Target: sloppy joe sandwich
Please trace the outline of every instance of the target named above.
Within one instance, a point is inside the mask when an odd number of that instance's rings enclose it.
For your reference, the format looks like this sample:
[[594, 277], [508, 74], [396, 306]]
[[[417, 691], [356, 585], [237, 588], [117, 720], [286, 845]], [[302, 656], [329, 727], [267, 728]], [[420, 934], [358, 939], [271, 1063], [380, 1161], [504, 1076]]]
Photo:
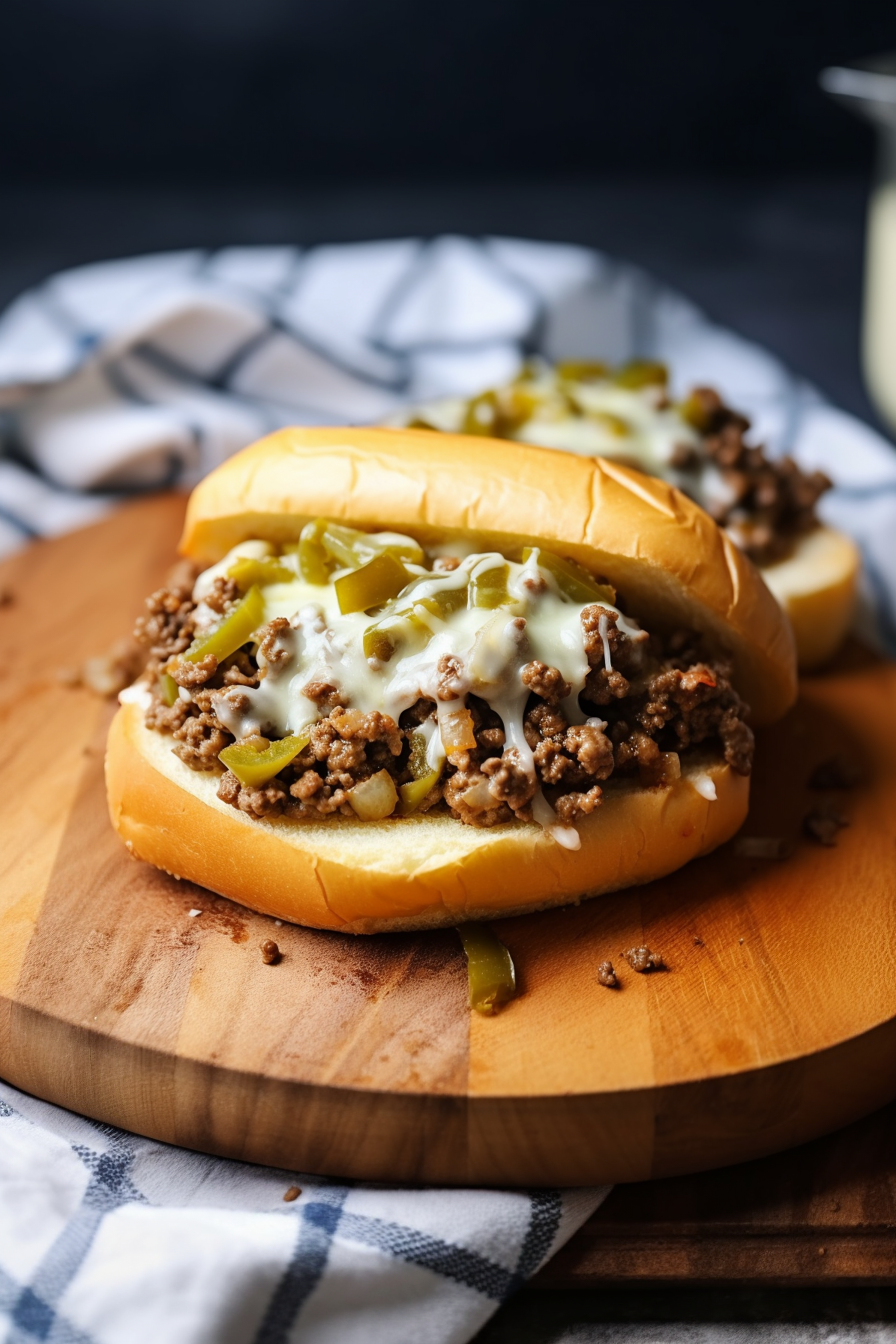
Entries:
[[497, 437], [626, 463], [670, 482], [704, 507], [761, 570], [763, 577], [790, 617], [795, 630], [800, 666], [808, 670], [826, 661], [840, 645], [852, 617], [859, 566], [858, 549], [847, 536], [819, 522], [815, 505], [832, 483], [822, 471], [804, 471], [790, 457], [774, 458], [748, 441], [749, 421], [710, 388], [697, 387], [679, 403], [670, 400], [667, 367], [655, 361], [637, 360], [616, 369], [597, 362], [571, 361], [552, 366], [536, 359], [528, 363], [514, 381], [471, 398], [444, 398], [412, 409], [394, 418], [395, 424]]
[[447, 925], [563, 904], [662, 876], [731, 837], [746, 816], [754, 725], [780, 717], [796, 696], [792, 629], [749, 560], [700, 508], [667, 484], [613, 463], [537, 449], [525, 454], [499, 441], [401, 429], [285, 429], [235, 456], [205, 479], [191, 496], [181, 548], [194, 569], [151, 597], [137, 630], [150, 655], [144, 675], [124, 693], [108, 739], [107, 776], [111, 820], [134, 855], [263, 912], [307, 925], [359, 933]]

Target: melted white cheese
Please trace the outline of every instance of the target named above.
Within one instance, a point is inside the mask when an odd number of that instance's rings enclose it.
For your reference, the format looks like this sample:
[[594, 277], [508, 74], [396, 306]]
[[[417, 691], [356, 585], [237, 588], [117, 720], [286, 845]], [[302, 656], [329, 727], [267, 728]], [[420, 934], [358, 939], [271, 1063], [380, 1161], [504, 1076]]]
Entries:
[[[378, 710], [396, 720], [422, 697], [436, 701], [438, 721], [423, 726], [428, 738], [427, 758], [434, 769], [446, 755], [437, 728], [463, 708], [468, 694], [484, 700], [502, 721], [507, 745], [531, 777], [536, 769], [524, 732], [524, 714], [530, 691], [520, 674], [531, 659], [556, 667], [572, 688], [562, 707], [570, 723], [587, 722], [577, 702], [590, 670], [581, 615], [587, 603], [576, 603], [562, 592], [550, 572], [539, 565], [539, 551], [534, 549], [525, 564], [511, 562], [498, 552], [469, 554], [452, 572], [421, 572], [411, 591], [395, 599], [395, 608], [412, 611], [417, 626], [398, 642], [388, 662], [364, 655], [363, 633], [384, 614], [340, 613], [332, 578], [327, 585], [310, 585], [300, 578], [262, 587], [266, 620], [285, 616], [290, 625], [278, 642], [289, 655], [269, 664], [259, 649], [257, 662], [266, 672], [257, 688], [236, 686], [215, 694], [216, 716], [238, 740], [257, 733], [276, 738], [300, 731], [321, 716], [317, 704], [304, 693], [312, 683], [326, 683], [338, 689], [350, 707], [366, 712]], [[478, 575], [506, 565], [508, 603], [496, 609], [463, 606], [439, 617], [420, 603], [425, 599], [468, 587]], [[237, 557], [270, 554], [265, 542], [244, 542], [198, 578], [193, 597], [200, 602], [217, 576], [224, 575]], [[538, 789], [533, 802], [533, 815], [563, 847], [578, 848], [578, 836], [574, 828], [560, 826], [552, 809]], [[452, 684], [454, 699], [439, 699], [444, 686], [439, 664], [448, 656], [459, 660], [461, 670]], [[607, 602], [600, 603], [616, 614], [618, 628], [639, 642], [647, 637], [638, 625]], [[611, 667], [605, 620], [601, 621], [606, 665]], [[293, 556], [286, 555], [280, 561], [297, 569]]]
[[[623, 388], [610, 379], [570, 383], [545, 363], [519, 387], [532, 411], [527, 420], [505, 436], [519, 442], [586, 456], [599, 456], [633, 466], [680, 488], [704, 508], [731, 502], [730, 490], [702, 448], [701, 436], [674, 405], [668, 403], [664, 387], [653, 384], [639, 388]], [[420, 418], [442, 432], [463, 432], [470, 404], [462, 398], [446, 398], [424, 404], [388, 421], [401, 426]], [[693, 462], [686, 468], [674, 464], [682, 447], [693, 450]], [[513, 386], [497, 390], [497, 398], [514, 393]]]

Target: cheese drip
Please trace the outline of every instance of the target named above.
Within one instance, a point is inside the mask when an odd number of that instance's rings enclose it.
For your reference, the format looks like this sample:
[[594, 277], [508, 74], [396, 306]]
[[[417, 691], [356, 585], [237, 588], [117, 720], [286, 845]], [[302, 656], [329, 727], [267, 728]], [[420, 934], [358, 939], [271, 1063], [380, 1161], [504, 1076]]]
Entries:
[[[572, 690], [561, 706], [570, 724], [587, 722], [577, 700], [590, 670], [581, 615], [587, 605], [567, 596], [534, 547], [524, 564], [508, 560], [499, 552], [473, 553], [462, 558], [455, 569], [443, 573], [408, 565], [410, 586], [390, 604], [399, 631], [392, 656], [386, 660], [365, 654], [364, 633], [383, 619], [384, 612], [342, 614], [336, 597], [335, 582], [345, 571], [335, 571], [326, 585], [310, 584], [301, 579], [295, 555], [277, 557], [296, 578], [262, 586], [266, 621], [285, 616], [289, 625], [277, 638], [276, 654], [270, 662], [259, 648], [256, 660], [265, 673], [257, 688], [239, 686], [214, 693], [217, 718], [238, 741], [257, 733], [275, 739], [300, 732], [321, 716], [307, 690], [320, 682], [337, 688], [349, 706], [367, 712], [378, 710], [396, 721], [422, 697], [436, 702], [438, 721], [428, 731], [427, 762], [436, 769], [445, 758], [444, 721], [463, 710], [468, 695], [482, 699], [500, 718], [505, 734], [505, 751], [512, 751], [531, 778], [535, 777], [535, 763], [524, 733], [524, 715], [530, 692], [520, 673], [532, 659], [556, 668]], [[194, 591], [201, 626], [215, 615], [202, 604], [216, 577], [224, 576], [238, 558], [262, 558], [273, 552], [268, 542], [248, 541], [236, 546], [223, 560], [199, 576]], [[576, 829], [562, 826], [539, 788], [532, 803], [533, 817], [565, 847], [578, 848]], [[469, 594], [498, 570], [504, 582], [500, 606], [474, 606]], [[637, 642], [646, 639], [645, 631], [603, 598], [599, 604], [615, 614], [618, 629]], [[606, 627], [602, 620], [606, 665], [610, 666]]]

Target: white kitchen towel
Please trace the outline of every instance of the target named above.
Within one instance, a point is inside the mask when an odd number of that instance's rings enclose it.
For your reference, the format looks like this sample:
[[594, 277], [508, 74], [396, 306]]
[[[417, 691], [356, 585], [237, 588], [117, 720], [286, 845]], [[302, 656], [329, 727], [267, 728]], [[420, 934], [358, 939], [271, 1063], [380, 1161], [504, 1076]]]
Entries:
[[267, 247], [184, 252], [94, 265], [59, 274], [17, 300], [0, 319], [0, 408], [5, 408], [5, 454], [0, 457], [0, 555], [30, 536], [55, 534], [96, 517], [124, 492], [192, 482], [261, 433], [288, 423], [375, 422], [404, 404], [443, 394], [475, 392], [513, 374], [526, 354], [618, 360], [637, 354], [669, 362], [676, 389], [710, 383], [753, 418], [756, 440], [829, 473], [837, 483], [820, 508], [825, 518], [857, 537], [865, 556], [865, 617], [875, 607], [877, 634], [896, 651], [896, 452], [872, 429], [833, 407], [767, 352], [709, 321], [695, 306], [630, 266], [585, 248], [498, 238], [440, 237], [296, 249]]
[[133, 1136], [42, 1103], [0, 1082], [0, 1337], [8, 1344], [345, 1344], [466, 1344], [504, 1300], [550, 1256], [601, 1202], [607, 1190], [506, 1192], [478, 1190], [420, 1189], [340, 1182], [208, 1157]]

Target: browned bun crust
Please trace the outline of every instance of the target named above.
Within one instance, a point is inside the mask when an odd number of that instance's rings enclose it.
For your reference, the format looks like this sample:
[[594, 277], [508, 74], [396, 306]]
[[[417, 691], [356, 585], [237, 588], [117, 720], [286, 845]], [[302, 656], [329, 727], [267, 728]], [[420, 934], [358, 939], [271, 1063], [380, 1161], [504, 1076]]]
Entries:
[[[471, 919], [496, 918], [559, 905], [659, 878], [729, 839], [745, 820], [750, 782], [713, 757], [682, 760], [683, 777], [669, 788], [645, 789], [622, 780], [607, 788], [602, 806], [578, 824], [582, 848], [570, 853], [548, 838], [536, 824], [515, 822], [485, 830], [471, 828], [444, 814], [391, 819], [374, 824], [336, 816], [316, 823], [250, 819], [216, 798], [217, 774], [193, 772], [173, 755], [171, 739], [144, 726], [140, 705], [129, 703], [120, 707], [110, 730], [105, 766], [112, 823], [135, 856], [271, 916], [314, 927], [357, 933], [449, 926]], [[690, 782], [700, 773], [714, 782], [717, 799], [709, 802]]]
[[699, 507], [664, 482], [606, 461], [484, 438], [406, 429], [354, 428], [285, 428], [235, 455], [202, 481], [191, 496], [181, 547], [185, 554], [210, 564], [247, 537], [258, 537], [281, 543], [295, 541], [308, 519], [323, 515], [369, 530], [394, 530], [411, 534], [425, 545], [473, 534], [480, 546], [510, 553], [524, 544], [542, 544], [610, 579], [619, 590], [627, 610], [652, 631], [684, 627], [700, 631], [715, 648], [727, 650], [734, 663], [734, 684], [750, 705], [755, 724], [778, 719], [796, 698], [796, 667], [793, 634], [784, 614], [752, 564]]

